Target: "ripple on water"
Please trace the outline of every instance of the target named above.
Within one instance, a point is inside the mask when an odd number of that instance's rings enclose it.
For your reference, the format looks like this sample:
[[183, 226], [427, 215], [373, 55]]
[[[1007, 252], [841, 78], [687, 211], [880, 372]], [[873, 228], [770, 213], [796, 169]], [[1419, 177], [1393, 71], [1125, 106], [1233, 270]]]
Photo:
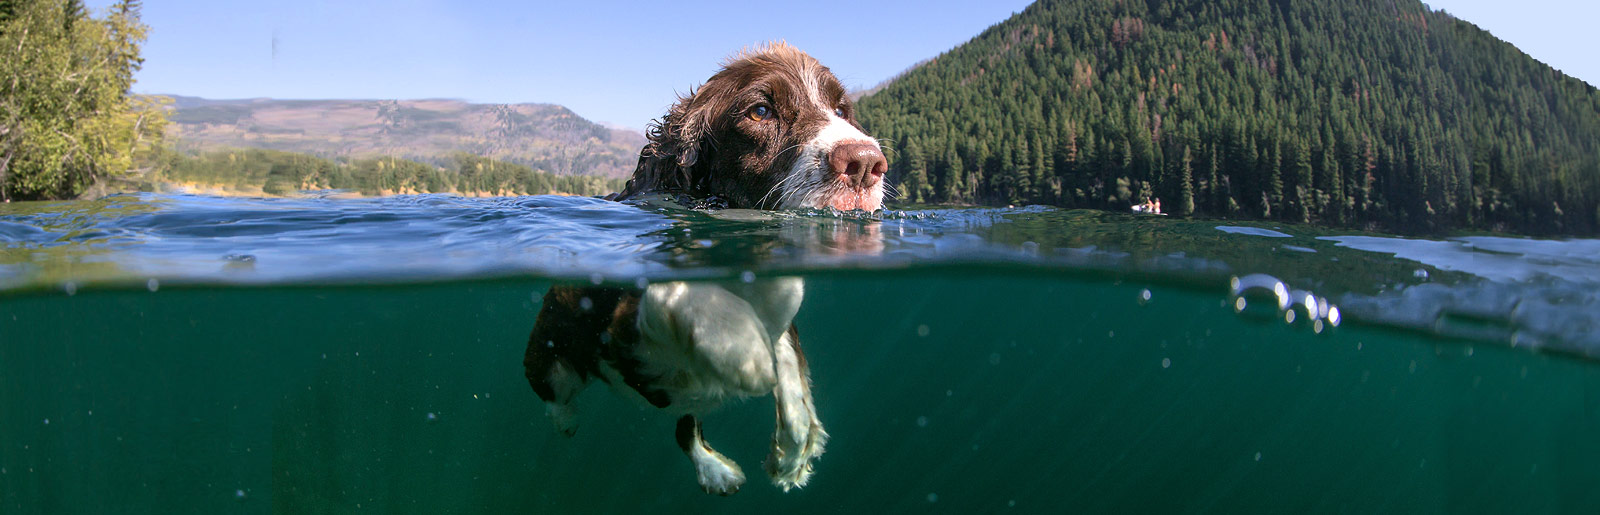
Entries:
[[1279, 238], [1288, 238], [1293, 237], [1288, 234], [1268, 229], [1254, 227], [1232, 226], [1217, 226], [1216, 229], [1227, 233], [1234, 234], [1268, 237]]
[[[345, 199], [315, 193], [303, 198], [258, 199], [156, 194], [117, 195], [94, 201], [3, 204], [0, 212], [0, 290], [22, 288], [75, 293], [108, 282], [147, 288], [198, 282], [230, 284], [447, 280], [491, 276], [534, 275], [627, 284], [682, 277], [738, 279], [839, 268], [902, 269], [937, 266], [982, 266], [1095, 276], [1134, 277], [1146, 283], [1201, 286], [1220, 293], [1229, 278], [1263, 273], [1279, 287], [1239, 289], [1232, 298], [1241, 312], [1263, 307], [1281, 320], [1334, 324], [1336, 307], [1351, 321], [1400, 326], [1549, 348], [1600, 349], [1600, 240], [1539, 240], [1473, 236], [1438, 241], [1363, 235], [1321, 237], [1332, 245], [1288, 246], [1284, 238], [1327, 231], [1284, 225], [1271, 229], [1167, 217], [1134, 217], [1113, 213], [1032, 206], [1016, 208], [938, 208], [874, 212], [691, 210], [662, 197], [625, 203], [570, 196], [471, 198], [437, 194]], [[1309, 303], [1296, 290], [1316, 291]]]

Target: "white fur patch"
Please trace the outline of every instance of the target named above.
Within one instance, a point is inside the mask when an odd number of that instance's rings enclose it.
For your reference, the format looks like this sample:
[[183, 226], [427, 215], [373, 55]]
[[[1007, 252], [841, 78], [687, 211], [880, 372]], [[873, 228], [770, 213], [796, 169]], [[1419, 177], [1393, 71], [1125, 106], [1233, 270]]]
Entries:
[[877, 147], [877, 141], [867, 135], [844, 119], [829, 113], [830, 122], [806, 145], [824, 151], [831, 151], [836, 144], [846, 141], [856, 141], [870, 143]]
[[[712, 410], [726, 398], [773, 393], [779, 415], [766, 468], [775, 485], [786, 491], [806, 484], [812, 472], [812, 463], [821, 453], [828, 437], [816, 415], [808, 379], [800, 367], [798, 350], [788, 331], [804, 297], [804, 283], [800, 278], [786, 277], [744, 283], [674, 282], [651, 284], [640, 301], [638, 324], [641, 340], [635, 350], [647, 373], [659, 378], [653, 385], [669, 393], [674, 411], [697, 414]], [[738, 465], [708, 446], [697, 431], [687, 452], [695, 466], [700, 484], [709, 494], [730, 495], [746, 480]]]
[[552, 364], [547, 375], [547, 380], [555, 395], [553, 401], [546, 404], [546, 411], [559, 434], [570, 437], [575, 435], [578, 425], [577, 419], [576, 396], [585, 386], [584, 382], [577, 374], [562, 363], [559, 362]]
[[577, 412], [576, 407], [570, 404], [546, 403], [547, 414], [551, 419], [557, 431], [564, 436], [570, 437], [575, 435], [578, 426], [577, 419]]
[[788, 327], [803, 298], [803, 283], [797, 277], [733, 284], [673, 282], [649, 285], [640, 301], [638, 324], [641, 340], [635, 351], [647, 374], [659, 378], [654, 385], [668, 392], [672, 401], [671, 410], [682, 413], [703, 413], [714, 408], [727, 398], [761, 395], [771, 390], [777, 381], [773, 363], [773, 344]]
[[780, 182], [779, 209], [813, 208], [874, 209], [882, 204], [882, 182], [877, 183], [863, 191], [855, 190], [837, 179], [829, 168], [828, 157], [836, 145], [845, 142], [870, 143], [881, 152], [881, 144], [845, 120], [829, 112], [828, 124], [813, 138], [802, 147], [799, 155], [785, 177]]
[[689, 450], [690, 457], [696, 468], [698, 482], [707, 493], [726, 496], [737, 492], [746, 480], [741, 468], [737, 464], [718, 452], [709, 448], [697, 435]]
[[800, 370], [798, 354], [789, 335], [785, 334], [775, 347], [778, 383], [774, 391], [778, 423], [772, 439], [772, 448], [766, 462], [766, 469], [774, 484], [785, 491], [806, 485], [813, 470], [812, 461], [822, 454], [828, 436], [817, 417], [810, 392], [809, 378]]
[[820, 89], [820, 72], [808, 63], [801, 71], [802, 88], [805, 92], [808, 99], [811, 103], [826, 112], [831, 112], [833, 109], [822, 102], [822, 95]]

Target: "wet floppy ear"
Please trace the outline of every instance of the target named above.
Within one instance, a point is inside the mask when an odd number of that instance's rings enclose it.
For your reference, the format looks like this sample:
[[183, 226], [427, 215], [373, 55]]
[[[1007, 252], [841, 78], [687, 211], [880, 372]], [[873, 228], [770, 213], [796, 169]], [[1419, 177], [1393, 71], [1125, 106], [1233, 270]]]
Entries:
[[712, 109], [710, 103], [693, 96], [681, 100], [672, 109], [667, 118], [666, 132], [671, 134], [673, 141], [672, 153], [678, 166], [686, 169], [693, 166], [698, 161], [701, 148], [712, 121]]
[[706, 125], [704, 121], [697, 121], [690, 108], [691, 96], [680, 99], [661, 119], [652, 122], [647, 130], [648, 143], [641, 151], [635, 172], [622, 192], [614, 197], [618, 200], [626, 199], [636, 194], [653, 191], [687, 191], [691, 183], [688, 170], [698, 161], [699, 147]]

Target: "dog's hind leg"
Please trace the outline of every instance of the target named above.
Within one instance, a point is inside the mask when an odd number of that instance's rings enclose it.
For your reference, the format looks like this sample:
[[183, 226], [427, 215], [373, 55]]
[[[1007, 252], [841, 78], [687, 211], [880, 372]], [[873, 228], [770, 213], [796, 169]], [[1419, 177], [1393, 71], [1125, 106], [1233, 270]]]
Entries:
[[703, 438], [699, 419], [693, 415], [686, 415], [677, 420], [676, 439], [679, 446], [695, 465], [698, 481], [704, 491], [708, 493], [725, 496], [735, 494], [745, 481], [745, 477], [740, 467], [734, 462], [710, 447]]
[[774, 484], [785, 491], [805, 486], [813, 470], [812, 462], [823, 453], [828, 436], [818, 419], [811, 394], [808, 368], [799, 343], [797, 330], [791, 325], [774, 347], [777, 384], [773, 391], [777, 413], [777, 427], [773, 436], [771, 452], [765, 463], [765, 467]]
[[546, 404], [546, 408], [558, 432], [567, 436], [575, 435], [577, 427], [575, 400], [590, 378], [598, 377], [602, 349], [618, 337], [612, 327], [617, 318], [633, 319], [632, 308], [637, 305], [638, 290], [634, 289], [566, 286], [558, 285], [551, 287], [542, 300], [542, 307], [529, 338], [524, 358], [525, 374], [532, 388]]
[[574, 436], [578, 427], [576, 402], [576, 397], [586, 385], [586, 381], [560, 361], [554, 361], [544, 370], [542, 375], [536, 376], [536, 370], [530, 367], [526, 370], [530, 384], [546, 406], [546, 411], [558, 433], [568, 437]]

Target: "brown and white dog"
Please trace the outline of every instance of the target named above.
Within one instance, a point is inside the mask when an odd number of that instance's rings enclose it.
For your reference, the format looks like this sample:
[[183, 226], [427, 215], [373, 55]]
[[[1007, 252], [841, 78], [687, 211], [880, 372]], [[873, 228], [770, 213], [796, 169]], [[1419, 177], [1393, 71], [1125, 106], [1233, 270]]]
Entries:
[[[669, 282], [634, 288], [554, 286], [547, 294], [524, 356], [525, 374], [560, 433], [570, 436], [576, 432], [575, 398], [591, 379], [601, 379], [623, 394], [679, 414], [675, 439], [695, 466], [700, 486], [709, 493], [731, 495], [745, 480], [741, 467], [710, 447], [702, 437], [700, 417], [727, 399], [774, 394], [778, 421], [765, 467], [774, 484], [785, 490], [805, 485], [828, 437], [813, 406], [808, 369], [792, 320], [803, 299], [803, 280], [791, 277], [727, 283]], [[755, 209], [827, 208], [874, 211], [882, 205], [887, 162], [876, 139], [867, 136], [855, 120], [855, 106], [836, 77], [813, 57], [779, 42], [736, 55], [702, 86], [681, 98], [651, 130], [633, 177], [622, 191], [607, 197], [619, 201], [655, 191], [718, 199], [728, 207]]]

